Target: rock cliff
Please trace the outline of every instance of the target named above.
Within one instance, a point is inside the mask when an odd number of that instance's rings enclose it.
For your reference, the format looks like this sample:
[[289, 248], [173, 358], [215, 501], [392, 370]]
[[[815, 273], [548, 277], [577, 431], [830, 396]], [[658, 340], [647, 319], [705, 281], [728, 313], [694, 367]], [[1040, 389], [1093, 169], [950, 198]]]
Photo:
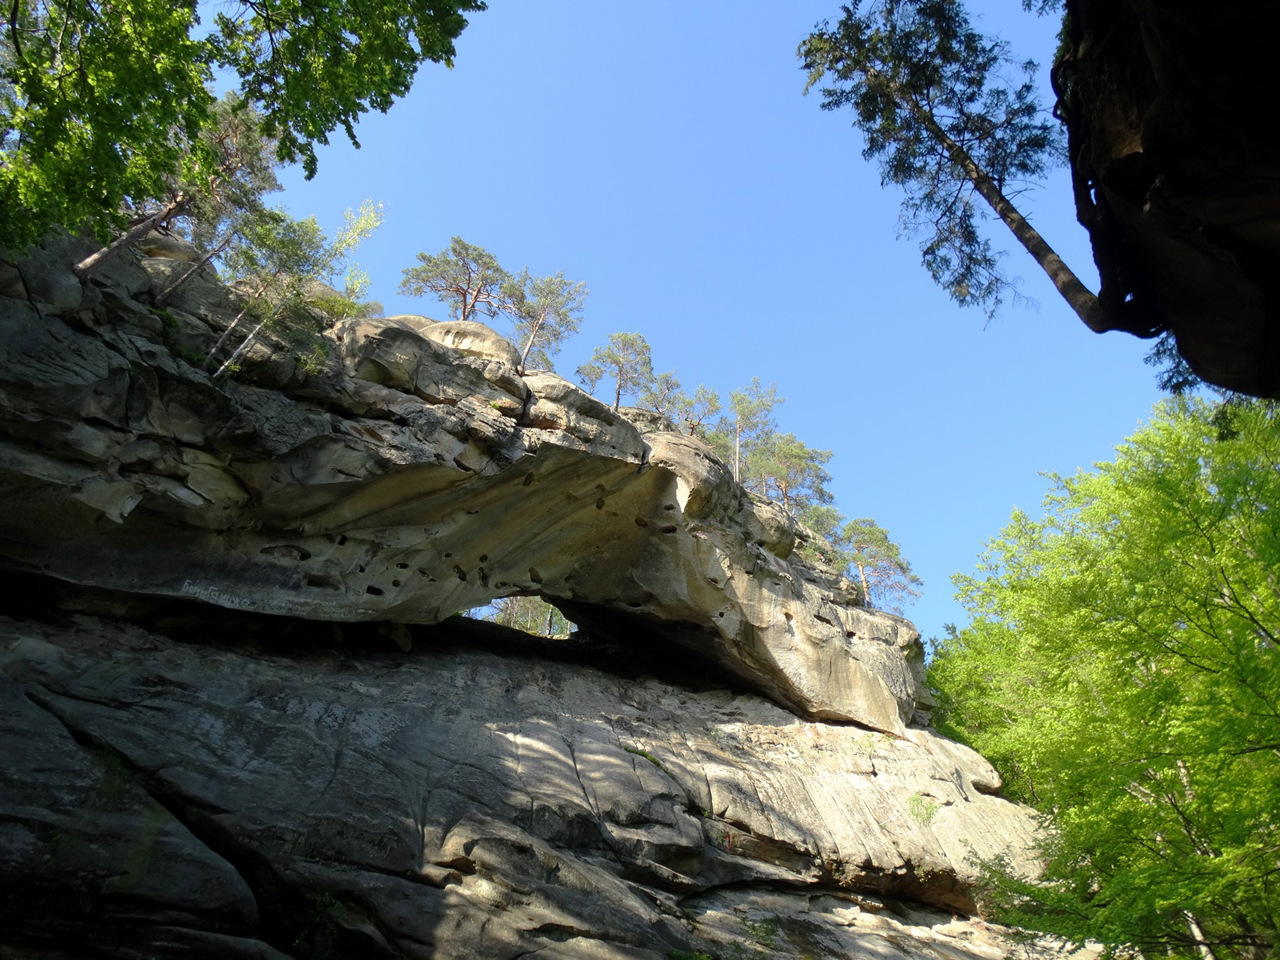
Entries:
[[1144, 335], [1172, 331], [1179, 351], [1199, 376], [1218, 386], [1261, 396], [1280, 396], [1280, 130], [1274, 106], [1258, 93], [1270, 84], [1273, 40], [1280, 28], [1280, 7], [1254, 0], [1228, 0], [1208, 6], [1188, 0], [1067, 0], [1064, 40], [1054, 71], [1059, 111], [1068, 126], [1077, 215], [1089, 231], [1102, 280], [1102, 304], [1129, 330]]
[[[488, 957], [843, 956], [857, 953], [998, 956], [1008, 948], [997, 932], [974, 920], [974, 861], [1003, 855], [1021, 861], [1036, 827], [1026, 811], [999, 798], [996, 772], [977, 755], [930, 730], [919, 637], [907, 621], [862, 607], [854, 588], [803, 550], [806, 535], [777, 506], [745, 494], [707, 447], [644, 417], [625, 418], [551, 373], [518, 374], [513, 348], [484, 327], [407, 317], [336, 322], [305, 355], [270, 337], [246, 353], [236, 377], [214, 382], [200, 362], [243, 305], [208, 272], [183, 285], [160, 311], [150, 295], [179, 271], [178, 261], [127, 253], [84, 284], [69, 271], [77, 243], [61, 240], [0, 271], [0, 557], [12, 589], [0, 630], [4, 723], [0, 741], [0, 955], [31, 957]], [[561, 607], [580, 628], [568, 641], [537, 639], [453, 615], [515, 593], [540, 596]]]

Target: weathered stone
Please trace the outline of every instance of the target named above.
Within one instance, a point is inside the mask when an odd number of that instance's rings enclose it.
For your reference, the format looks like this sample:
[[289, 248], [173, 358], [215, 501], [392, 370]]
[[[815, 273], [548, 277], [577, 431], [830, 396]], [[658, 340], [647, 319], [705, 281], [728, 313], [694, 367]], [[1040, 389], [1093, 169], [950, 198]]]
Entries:
[[1146, 336], [1171, 330], [1180, 353], [1199, 376], [1218, 386], [1262, 396], [1280, 397], [1280, 186], [1280, 127], [1257, 109], [1255, 92], [1270, 84], [1271, 39], [1280, 31], [1280, 6], [1239, 0], [1208, 6], [1189, 0], [1069, 0], [1060, 68], [1064, 98], [1059, 110], [1068, 124], [1078, 220], [1088, 228], [1103, 282], [1100, 297], [1117, 327]]
[[192, 263], [200, 261], [203, 254], [192, 244], [183, 238], [166, 231], [153, 229], [137, 242], [136, 248], [139, 253], [148, 258], [159, 258]]
[[[303, 656], [189, 647], [141, 631], [85, 620], [73, 628], [0, 622], [0, 667], [20, 716], [45, 728], [7, 721], [0, 736], [5, 814], [0, 857], [22, 857], [34, 890], [79, 872], [90, 897], [111, 883], [94, 864], [110, 863], [111, 849], [68, 849], [54, 865], [40, 866], [56, 834], [38, 830], [38, 797], [75, 782], [61, 817], [81, 835], [97, 830], [126, 842], [157, 809], [157, 844], [145, 858], [148, 897], [174, 905], [176, 925], [218, 930], [306, 956], [318, 914], [335, 943], [373, 939], [393, 956], [489, 958], [547, 949], [569, 956], [655, 957], [743, 938], [730, 919], [747, 904], [750, 916], [884, 934], [854, 921], [890, 896], [969, 911], [970, 857], [1022, 856], [1035, 828], [1027, 811], [989, 795], [991, 768], [972, 753], [923, 729], [902, 740], [839, 725], [803, 722], [761, 698], [713, 689], [700, 694], [661, 679], [628, 680], [591, 667], [457, 649], [478, 642], [443, 628], [419, 631], [413, 655], [362, 653], [315, 645]], [[137, 920], [104, 904], [91, 921], [126, 928]], [[962, 925], [949, 933], [910, 933], [945, 948], [975, 928]], [[180, 910], [206, 889], [212, 914], [194, 919]], [[247, 621], [227, 629], [269, 641], [271, 626]], [[106, 773], [95, 757], [110, 758], [119, 786], [103, 790]], [[96, 810], [121, 810], [109, 832]], [[5, 869], [0, 888], [7, 896], [17, 874]], [[44, 741], [62, 745], [53, 754], [33, 749]], [[925, 910], [932, 928], [950, 921]], [[798, 944], [775, 956], [799, 957]], [[791, 900], [769, 900], [781, 888]]]
[[[502, 347], [481, 347], [422, 318], [341, 321], [304, 370], [289, 343], [264, 333], [232, 377], [213, 380], [203, 361], [244, 302], [199, 278], [164, 311], [130, 296], [126, 266], [141, 262], [160, 287], [182, 263], [126, 253], [108, 263], [74, 314], [28, 297], [0, 298], [0, 555], [26, 619], [0, 624], [0, 955], [60, 960], [66, 944], [91, 943], [97, 955], [127, 958], [411, 957], [664, 959], [679, 950], [733, 956], [769, 938], [777, 958], [870, 952], [993, 960], [1005, 941], [937, 911], [973, 911], [969, 857], [1007, 856], [1025, 867], [1035, 828], [1027, 812], [994, 796], [1000, 779], [984, 760], [929, 730], [919, 637], [906, 620], [864, 608], [850, 583], [814, 557], [813, 538], [777, 505], [743, 491], [707, 446], [633, 410], [627, 418], [551, 373], [520, 374]], [[567, 640], [541, 641], [450, 616], [509, 595], [542, 595], [581, 627]]]
[[[39, 420], [41, 459], [17, 458], [7, 486], [24, 560], [71, 581], [285, 614], [336, 620], [387, 619], [426, 624], [513, 593], [537, 593], [568, 608], [593, 631], [670, 635], [781, 701], [814, 716], [847, 719], [900, 735], [922, 702], [917, 635], [884, 615], [850, 607], [847, 595], [792, 558], [796, 528], [778, 505], [744, 493], [700, 442], [677, 434], [641, 435], [626, 419], [553, 374], [532, 374], [523, 381], [507, 363], [461, 354], [399, 323], [350, 319], [335, 326], [334, 380], [318, 395], [330, 411], [351, 405], [363, 415], [344, 418], [262, 386], [217, 385], [164, 344], [190, 343], [198, 360], [214, 335], [194, 316], [170, 311], [154, 339], [122, 330], [77, 331], [16, 302], [15, 318], [0, 341], [0, 387], [11, 412]], [[122, 451], [144, 435], [176, 446], [176, 455], [131, 464], [127, 478], [115, 476]], [[279, 376], [258, 365], [254, 375], [269, 384], [289, 375], [293, 362], [283, 345], [266, 342], [262, 352], [285, 366]], [[20, 474], [24, 463], [45, 479], [37, 497]], [[78, 537], [67, 528], [74, 516], [87, 522]], [[75, 460], [74, 471], [56, 467], [58, 456]], [[96, 472], [81, 465], [97, 457]]]
[[429, 339], [454, 349], [467, 356], [499, 361], [513, 368], [518, 368], [520, 364], [519, 352], [510, 342], [482, 323], [471, 321], [452, 320], [429, 324], [423, 327], [421, 332]]

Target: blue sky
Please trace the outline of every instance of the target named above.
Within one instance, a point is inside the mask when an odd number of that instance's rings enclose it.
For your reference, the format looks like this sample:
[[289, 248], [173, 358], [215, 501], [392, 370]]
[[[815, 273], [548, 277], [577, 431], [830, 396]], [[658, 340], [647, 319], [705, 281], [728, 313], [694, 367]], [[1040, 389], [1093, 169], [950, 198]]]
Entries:
[[[363, 149], [353, 150], [338, 133], [311, 183], [289, 170], [283, 202], [295, 216], [315, 215], [332, 234], [344, 209], [369, 198], [385, 203], [386, 223], [356, 256], [388, 312], [447, 316], [435, 301], [403, 298], [395, 289], [417, 252], [439, 253], [455, 234], [489, 249], [507, 269], [564, 274], [590, 287], [581, 331], [556, 360], [567, 378], [611, 332], [638, 331], [649, 339], [658, 371], [674, 369], [689, 392], [703, 382], [725, 394], [757, 377], [779, 386], [779, 428], [835, 455], [829, 465], [837, 505], [847, 516], [870, 516], [888, 529], [925, 583], [924, 597], [906, 611], [927, 638], [964, 615], [952, 599], [951, 574], [971, 571], [984, 541], [998, 533], [1015, 506], [1036, 512], [1047, 485], [1040, 472], [1069, 473], [1103, 459], [1147, 417], [1159, 394], [1143, 357], [1150, 345], [1121, 334], [1093, 335], [1075, 318], [1025, 253], [1011, 247], [1006, 266], [1036, 306], [1006, 305], [994, 320], [957, 307], [931, 284], [912, 238], [898, 238], [899, 191], [882, 187], [847, 116], [821, 111], [817, 93], [805, 98], [795, 48], [819, 20], [839, 17], [839, 4], [804, 0], [659, 0], [641, 5], [582, 0], [492, 1], [460, 37], [455, 69], [424, 66], [411, 94], [385, 115], [367, 116], [357, 128]], [[1065, 170], [1024, 202], [1033, 222], [1089, 284], [1096, 280], [1084, 230], [1075, 224]], [[1017, 57], [1049, 62], [1057, 24], [1023, 12], [1018, 0], [970, 0], [976, 23], [1010, 42]], [[1002, 226], [991, 224], [992, 237], [1007, 247]]]

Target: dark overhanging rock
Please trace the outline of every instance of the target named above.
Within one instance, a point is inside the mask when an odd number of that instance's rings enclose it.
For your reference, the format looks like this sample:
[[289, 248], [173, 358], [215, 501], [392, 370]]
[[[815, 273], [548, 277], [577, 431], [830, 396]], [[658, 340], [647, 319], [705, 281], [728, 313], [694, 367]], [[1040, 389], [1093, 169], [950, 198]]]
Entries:
[[1280, 396], [1280, 117], [1264, 92], [1273, 87], [1274, 38], [1280, 34], [1280, 7], [1254, 0], [1229, 0], [1209, 5], [1189, 0], [1067, 0], [1067, 41], [1054, 67], [1060, 112], [1067, 124], [1078, 218], [1089, 231], [1102, 280], [1101, 301], [1120, 326], [1152, 335], [1170, 331], [1182, 356], [1199, 376], [1217, 386], [1265, 397]]

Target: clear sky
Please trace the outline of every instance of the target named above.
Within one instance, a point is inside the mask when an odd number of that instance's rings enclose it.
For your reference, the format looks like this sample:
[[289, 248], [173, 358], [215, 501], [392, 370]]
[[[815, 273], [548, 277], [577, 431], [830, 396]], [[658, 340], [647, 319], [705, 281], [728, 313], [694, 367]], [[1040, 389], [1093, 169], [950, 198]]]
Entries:
[[[288, 171], [282, 201], [296, 217], [314, 214], [332, 235], [344, 209], [369, 198], [385, 202], [386, 224], [356, 255], [388, 312], [448, 316], [436, 301], [403, 298], [395, 288], [417, 252], [441, 252], [454, 234], [490, 250], [508, 270], [565, 274], [590, 286], [581, 332], [556, 360], [567, 378], [611, 332], [638, 331], [650, 341], [657, 371], [674, 370], [689, 393], [703, 382], [725, 394], [758, 376], [787, 400], [777, 411], [778, 425], [817, 449], [830, 449], [835, 503], [848, 517], [869, 516], [887, 528], [925, 583], [924, 597], [906, 611], [927, 638], [964, 615], [952, 599], [951, 574], [972, 571], [978, 553], [1018, 506], [1036, 513], [1047, 486], [1041, 472], [1069, 473], [1103, 459], [1148, 415], [1159, 394], [1143, 357], [1150, 345], [1122, 334], [1094, 335], [1066, 307], [1029, 257], [1011, 246], [1006, 265], [1035, 306], [1007, 305], [993, 321], [949, 302], [920, 267], [917, 241], [898, 235], [899, 191], [882, 187], [847, 116], [821, 111], [817, 93], [805, 98], [795, 48], [819, 20], [839, 18], [839, 3], [810, 0], [662, 0], [641, 4], [577, 0], [493, 0], [460, 37], [455, 69], [424, 65], [410, 95], [387, 114], [367, 116], [357, 129], [363, 149], [353, 150], [339, 132], [310, 184]], [[1064, 170], [1025, 202], [1034, 224], [1090, 284], [1096, 280], [1085, 232], [1075, 222]], [[1015, 56], [1049, 62], [1057, 23], [1023, 12], [1019, 0], [969, 0], [978, 26], [1011, 42]], [[992, 236], [1008, 248], [1001, 225], [991, 224]]]

